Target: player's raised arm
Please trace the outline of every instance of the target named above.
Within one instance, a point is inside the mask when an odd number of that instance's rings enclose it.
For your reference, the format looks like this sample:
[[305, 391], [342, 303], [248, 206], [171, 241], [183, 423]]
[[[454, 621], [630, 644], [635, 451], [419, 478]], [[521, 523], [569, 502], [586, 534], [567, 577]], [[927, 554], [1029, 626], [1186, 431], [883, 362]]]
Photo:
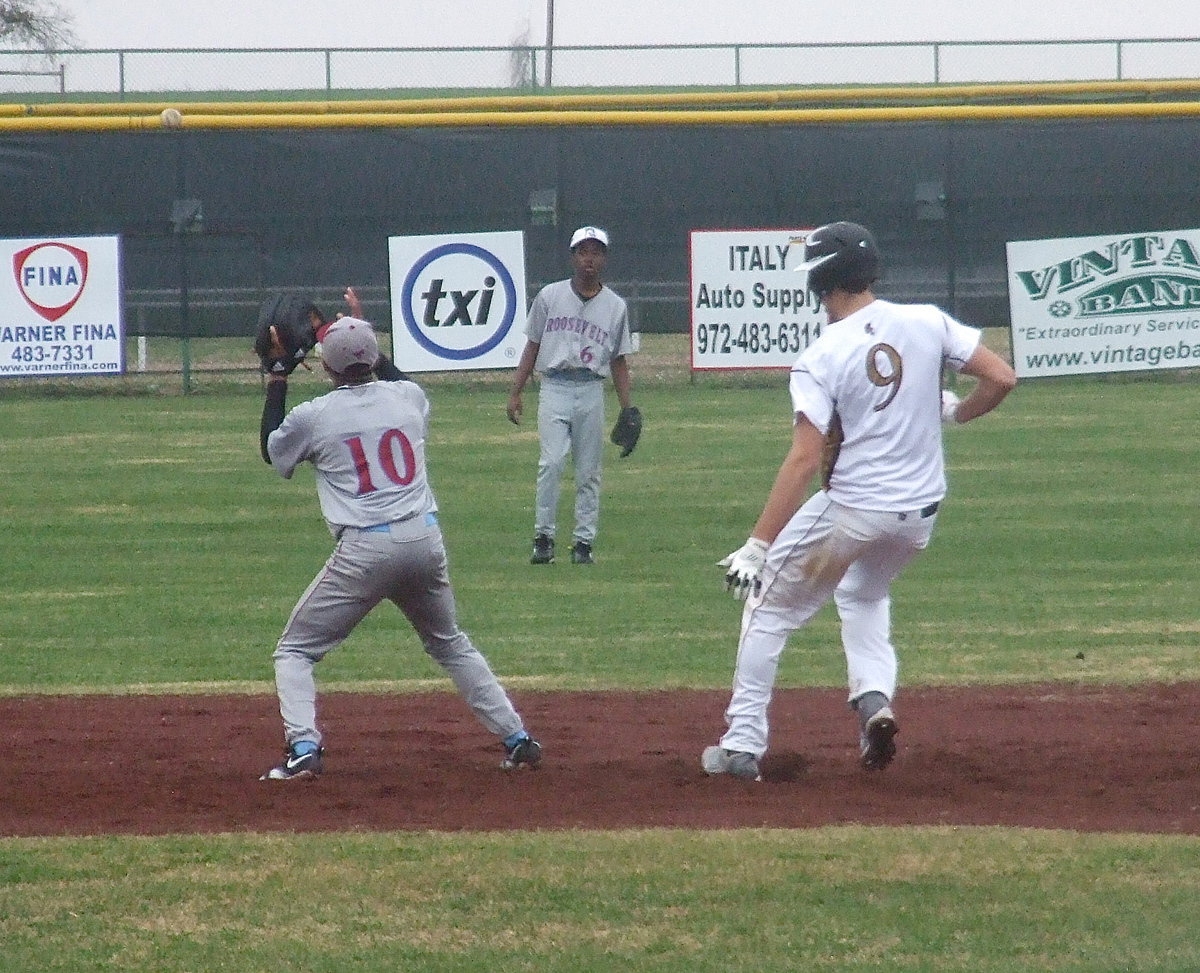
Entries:
[[1011, 366], [993, 351], [980, 344], [959, 372], [978, 379], [973, 391], [954, 408], [954, 421], [960, 424], [966, 423], [989, 412], [999, 405], [1015, 386], [1017, 381], [1015, 372]]

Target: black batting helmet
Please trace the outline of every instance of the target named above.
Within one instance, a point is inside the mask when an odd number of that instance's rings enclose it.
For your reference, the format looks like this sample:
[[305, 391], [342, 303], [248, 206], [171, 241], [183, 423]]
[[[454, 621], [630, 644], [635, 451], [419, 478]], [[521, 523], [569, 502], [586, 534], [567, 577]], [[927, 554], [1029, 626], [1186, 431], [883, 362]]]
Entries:
[[804, 262], [795, 269], [808, 271], [807, 288], [818, 296], [822, 296], [839, 287], [852, 293], [864, 291], [878, 278], [880, 261], [879, 250], [870, 231], [856, 223], [842, 221], [823, 225], [806, 236]]

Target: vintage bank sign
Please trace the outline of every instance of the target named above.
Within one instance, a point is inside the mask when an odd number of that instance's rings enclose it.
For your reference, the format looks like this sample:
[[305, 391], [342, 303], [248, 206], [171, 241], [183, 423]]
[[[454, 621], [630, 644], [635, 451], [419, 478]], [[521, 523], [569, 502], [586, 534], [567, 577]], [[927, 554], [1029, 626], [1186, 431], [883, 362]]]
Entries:
[[1018, 376], [1027, 377], [1200, 367], [1200, 230], [1177, 230], [1007, 243], [1008, 285], [1011, 316], [1013, 363]]

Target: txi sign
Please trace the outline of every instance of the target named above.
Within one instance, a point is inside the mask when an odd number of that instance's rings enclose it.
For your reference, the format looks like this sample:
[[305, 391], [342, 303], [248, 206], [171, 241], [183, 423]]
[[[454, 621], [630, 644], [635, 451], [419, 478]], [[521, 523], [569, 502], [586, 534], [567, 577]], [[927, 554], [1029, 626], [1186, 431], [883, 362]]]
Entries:
[[399, 368], [413, 372], [506, 368], [513, 368], [524, 345], [525, 283], [523, 233], [507, 232], [389, 237], [389, 262], [392, 300], [393, 352]]

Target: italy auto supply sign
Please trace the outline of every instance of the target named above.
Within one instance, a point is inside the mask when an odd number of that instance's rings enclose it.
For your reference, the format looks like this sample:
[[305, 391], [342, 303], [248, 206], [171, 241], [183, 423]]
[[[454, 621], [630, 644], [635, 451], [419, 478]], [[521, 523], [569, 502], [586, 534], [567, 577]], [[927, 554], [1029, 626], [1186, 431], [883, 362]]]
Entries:
[[514, 367], [524, 346], [525, 298], [526, 291], [523, 234], [519, 231], [389, 237], [389, 256], [393, 327], [392, 336], [394, 357], [399, 367], [408, 372], [509, 368]]
[[121, 311], [120, 239], [114, 236], [0, 240], [0, 256], [7, 271], [0, 274], [0, 377], [120, 374], [124, 371], [124, 329]]
[[1014, 367], [1019, 377], [1027, 377], [1200, 367], [1200, 230], [1175, 230], [1007, 243], [1007, 259]]
[[806, 290], [806, 275], [794, 271], [803, 261], [807, 229], [775, 229], [693, 230], [690, 235], [691, 317], [691, 358], [693, 370], [790, 368], [802, 351], [819, 336], [827, 318], [823, 308]]

